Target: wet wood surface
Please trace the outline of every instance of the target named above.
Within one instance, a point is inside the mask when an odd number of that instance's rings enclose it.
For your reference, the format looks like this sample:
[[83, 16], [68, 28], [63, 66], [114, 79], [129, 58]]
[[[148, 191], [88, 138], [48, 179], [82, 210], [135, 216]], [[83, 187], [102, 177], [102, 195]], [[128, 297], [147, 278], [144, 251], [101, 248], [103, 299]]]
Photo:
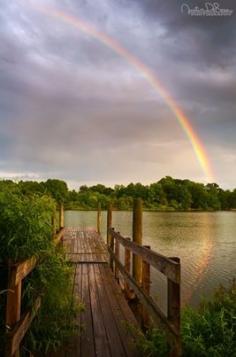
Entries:
[[93, 230], [82, 230], [74, 229], [66, 229], [64, 234], [63, 243], [66, 249], [68, 259], [74, 263], [75, 274], [74, 275], [74, 293], [84, 305], [85, 309], [79, 313], [77, 318], [80, 326], [80, 331], [77, 336], [71, 339], [70, 343], [60, 351], [50, 356], [59, 356], [104, 357], [139, 356], [135, 343], [137, 336], [138, 326], [135, 318], [124, 296], [109, 267], [106, 245], [100, 236]]

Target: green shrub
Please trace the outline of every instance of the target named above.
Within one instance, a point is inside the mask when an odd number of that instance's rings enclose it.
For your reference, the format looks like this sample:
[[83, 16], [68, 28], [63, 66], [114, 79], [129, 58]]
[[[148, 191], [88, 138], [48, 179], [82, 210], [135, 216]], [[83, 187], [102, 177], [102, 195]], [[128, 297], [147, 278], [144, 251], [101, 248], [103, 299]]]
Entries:
[[145, 335], [139, 337], [137, 341], [137, 347], [141, 354], [141, 356], [150, 357], [164, 357], [168, 356], [170, 349], [170, 348], [167, 341], [165, 333], [156, 328], [153, 328], [148, 331]]
[[76, 318], [81, 306], [74, 300], [73, 293], [73, 267], [68, 264], [65, 260], [64, 255], [62, 250], [52, 249], [47, 255], [44, 260], [34, 271], [32, 275], [28, 280], [26, 284], [24, 297], [25, 305], [41, 292], [45, 292], [42, 299], [42, 305], [37, 316], [33, 322], [29, 333], [24, 342], [24, 346], [29, 350], [45, 353], [49, 350], [56, 350], [67, 338], [75, 333], [78, 329]]
[[29, 258], [33, 255], [39, 256], [44, 251], [46, 251], [51, 244], [52, 231], [51, 218], [55, 209], [55, 204], [53, 200], [47, 196], [39, 197], [35, 195], [31, 196], [25, 196], [9, 191], [0, 192], [0, 230], [1, 234], [0, 239], [0, 262], [5, 262], [8, 260], [17, 261]]
[[[23, 342], [23, 351], [33, 351], [42, 355], [49, 350], [55, 350], [66, 338], [74, 333], [77, 328], [75, 316], [78, 313], [79, 305], [74, 299], [72, 292], [73, 269], [66, 260], [63, 249], [55, 246], [52, 240], [52, 216], [55, 212], [55, 201], [48, 196], [24, 195], [18, 191], [7, 188], [0, 191], [0, 266], [7, 266], [5, 263], [9, 261], [17, 262], [34, 256], [38, 257], [38, 263], [35, 269], [23, 280], [22, 297], [22, 312], [32, 308], [36, 297], [42, 294], [42, 304]], [[0, 355], [3, 347], [5, 327], [4, 329], [7, 279], [7, 269], [1, 269], [0, 274], [0, 349]]]
[[[221, 357], [223, 356], [236, 357], [236, 284], [235, 280], [229, 288], [219, 287], [211, 300], [202, 302], [198, 309], [189, 308], [185, 308], [182, 314], [182, 332], [181, 330], [183, 349], [183, 356], [188, 357]], [[136, 344], [142, 356], [147, 357], [164, 357], [169, 355], [170, 348], [163, 332], [157, 329], [152, 329], [145, 335], [141, 335], [137, 333], [137, 337]]]
[[203, 301], [198, 310], [196, 310], [189, 308], [184, 311], [182, 321], [182, 333], [184, 356], [203, 357], [220, 357], [225, 355], [232, 356], [236, 356], [236, 285], [234, 281], [230, 288], [227, 289], [220, 286], [212, 300], [208, 301]]

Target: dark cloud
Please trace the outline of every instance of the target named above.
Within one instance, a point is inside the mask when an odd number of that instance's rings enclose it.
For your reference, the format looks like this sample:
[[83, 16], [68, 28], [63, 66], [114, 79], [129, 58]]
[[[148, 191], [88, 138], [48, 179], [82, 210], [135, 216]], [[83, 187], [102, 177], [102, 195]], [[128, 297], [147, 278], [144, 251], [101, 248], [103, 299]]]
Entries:
[[[0, 11], [0, 174], [9, 177], [60, 177], [75, 183], [100, 181], [105, 183], [126, 182], [133, 180], [149, 182], [168, 174], [200, 180], [204, 180], [204, 176], [191, 146], [170, 109], [145, 79], [144, 74], [102, 43], [64, 22], [40, 11], [29, 2], [24, 0], [17, 2], [3, 2]], [[152, 69], [159, 79], [186, 113], [204, 142], [217, 172], [217, 180], [224, 185], [233, 186], [232, 165], [236, 159], [236, 147], [234, 135], [236, 129], [235, 110], [236, 61], [235, 52], [235, 12], [231, 17], [217, 18], [194, 18], [181, 13], [182, 1], [132, 1], [124, 0], [95, 2], [91, 0], [84, 1], [66, 0], [60, 2], [40, 0], [38, 5], [57, 8], [90, 23], [118, 41], [131, 53]], [[219, 2], [221, 7], [235, 9], [235, 4], [231, 1]], [[192, 8], [195, 1], [188, 2]], [[198, 2], [198, 7], [203, 6], [203, 2]]]

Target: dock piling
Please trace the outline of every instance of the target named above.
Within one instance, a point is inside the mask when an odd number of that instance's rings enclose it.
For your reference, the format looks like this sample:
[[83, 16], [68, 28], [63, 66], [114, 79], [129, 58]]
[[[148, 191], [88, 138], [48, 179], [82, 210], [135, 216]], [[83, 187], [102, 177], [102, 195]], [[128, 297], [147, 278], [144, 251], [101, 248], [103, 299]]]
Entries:
[[[133, 242], [141, 246], [142, 244], [142, 229], [143, 231], [142, 222], [142, 200], [140, 199], [136, 199], [134, 200], [133, 213]], [[138, 255], [133, 254], [133, 274], [134, 278], [138, 284], [140, 287], [142, 283], [142, 261], [141, 257], [137, 256]]]
[[101, 204], [102, 203], [98, 202], [97, 215], [97, 232], [100, 236], [101, 230]]

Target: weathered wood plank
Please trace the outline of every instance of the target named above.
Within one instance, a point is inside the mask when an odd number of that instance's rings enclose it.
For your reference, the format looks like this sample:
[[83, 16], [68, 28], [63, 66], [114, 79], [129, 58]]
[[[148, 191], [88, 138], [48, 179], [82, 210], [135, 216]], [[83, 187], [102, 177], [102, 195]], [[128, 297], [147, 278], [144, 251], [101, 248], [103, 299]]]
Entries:
[[94, 334], [95, 346], [96, 356], [99, 357], [108, 357], [112, 354], [110, 354], [109, 345], [107, 339], [106, 331], [101, 313], [101, 307], [99, 303], [96, 288], [95, 276], [93, 267], [92, 265], [88, 265], [89, 275], [90, 284], [89, 285], [90, 289], [91, 307], [93, 322]]
[[111, 354], [115, 357], [119, 357], [126, 356], [125, 351], [122, 344], [119, 333], [112, 311], [108, 298], [106, 291], [103, 284], [103, 280], [101, 276], [101, 272], [98, 265], [94, 265], [94, 270], [96, 278], [96, 283], [97, 293], [101, 308], [101, 314], [103, 318], [104, 324], [106, 330], [108, 342], [110, 347]]
[[64, 235], [65, 231], [65, 230], [64, 228], [60, 228], [59, 232], [56, 233], [53, 237], [53, 241], [55, 245], [59, 244], [61, 241]]
[[[103, 287], [105, 290], [111, 307], [112, 313], [111, 317], [118, 328], [120, 337], [127, 356], [132, 357], [138, 357], [138, 352], [134, 343], [137, 336], [138, 325], [136, 320], [125, 299], [120, 289], [118, 283], [114, 279], [112, 275], [110, 270], [107, 265], [99, 265], [101, 276], [103, 283]], [[133, 334], [132, 329], [135, 329]]]
[[140, 300], [152, 317], [153, 322], [158, 325], [162, 323], [164, 328], [165, 326], [168, 333], [168, 330], [172, 335], [178, 336], [179, 332], [175, 327], [175, 326], [170, 323], [167, 318], [164, 314], [155, 303], [151, 297], [152, 296], [146, 296], [144, 292], [142, 290], [136, 283], [133, 277], [126, 271], [124, 266], [117, 260], [115, 255], [110, 249], [110, 254], [111, 254], [119, 269], [134, 291]]
[[164, 256], [137, 244], [123, 237], [117, 232], [111, 229], [111, 234], [114, 239], [119, 241], [119, 242], [133, 253], [139, 256], [148, 263], [167, 276], [171, 280], [176, 283], [180, 283], [180, 271], [179, 267], [180, 267], [179, 263]]
[[13, 285], [17, 285], [33, 270], [37, 263], [37, 259], [36, 257], [32, 257], [32, 258], [26, 260], [16, 266], [15, 274], [12, 274], [10, 284]]
[[11, 332], [7, 333], [7, 351], [9, 354], [9, 356], [12, 356], [17, 350], [20, 344], [32, 322], [41, 304], [41, 297], [38, 297], [35, 302], [32, 309], [25, 314], [17, 324]]
[[81, 290], [80, 294], [82, 302], [84, 303], [85, 309], [81, 314], [81, 333], [80, 344], [81, 356], [95, 356], [95, 349], [94, 336], [92, 316], [91, 308], [90, 291], [90, 286], [89, 273], [88, 266], [79, 264], [81, 271]]

